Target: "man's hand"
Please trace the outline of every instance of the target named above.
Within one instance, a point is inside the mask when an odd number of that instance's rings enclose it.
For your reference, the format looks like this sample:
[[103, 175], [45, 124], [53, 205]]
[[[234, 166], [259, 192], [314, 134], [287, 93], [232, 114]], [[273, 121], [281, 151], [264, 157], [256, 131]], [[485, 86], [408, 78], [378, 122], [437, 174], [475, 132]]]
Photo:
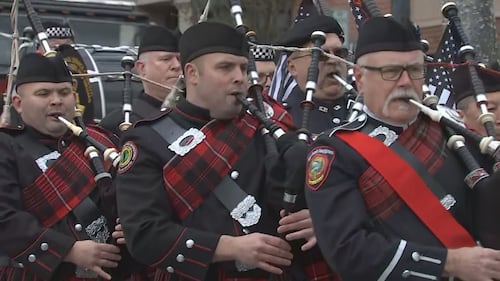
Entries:
[[72, 248], [64, 260], [72, 263], [80, 267], [88, 269], [93, 271], [106, 280], [111, 280], [111, 276], [103, 270], [103, 267], [114, 268], [118, 266], [118, 261], [121, 261], [120, 251], [118, 247], [114, 245], [94, 242], [93, 240], [76, 241]]
[[286, 234], [285, 239], [289, 241], [303, 239], [305, 239], [307, 242], [301, 246], [301, 251], [306, 251], [314, 247], [317, 243], [309, 210], [304, 208], [303, 210], [293, 213], [291, 213], [285, 216], [284, 210], [280, 211], [281, 218], [279, 222], [279, 226], [277, 230], [279, 234]]
[[281, 238], [265, 234], [256, 233], [240, 236], [232, 236], [222, 235], [217, 246], [214, 262], [229, 260], [235, 260], [249, 266], [256, 267], [268, 272], [279, 275], [283, 273], [283, 270], [279, 266], [289, 266], [293, 257], [290, 245]]
[[115, 226], [115, 230], [112, 234], [112, 236], [115, 240], [116, 238], [116, 243], [119, 245], [125, 245], [126, 243], [122, 226], [119, 222], [119, 219], [117, 219], [117, 223]]
[[500, 251], [487, 248], [477, 247], [463, 247], [465, 248], [449, 249], [444, 269], [444, 274], [447, 276], [453, 276], [465, 281], [487, 281], [500, 280]]

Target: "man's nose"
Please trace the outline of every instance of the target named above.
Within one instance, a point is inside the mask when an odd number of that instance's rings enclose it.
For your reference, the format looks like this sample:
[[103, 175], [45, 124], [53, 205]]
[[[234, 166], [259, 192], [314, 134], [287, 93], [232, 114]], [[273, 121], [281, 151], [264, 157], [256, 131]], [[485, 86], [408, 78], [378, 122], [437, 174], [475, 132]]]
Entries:
[[411, 79], [407, 70], [405, 70], [407, 69], [403, 70], [400, 77], [397, 82], [399, 86], [406, 86], [410, 84], [411, 84], [412, 79]]

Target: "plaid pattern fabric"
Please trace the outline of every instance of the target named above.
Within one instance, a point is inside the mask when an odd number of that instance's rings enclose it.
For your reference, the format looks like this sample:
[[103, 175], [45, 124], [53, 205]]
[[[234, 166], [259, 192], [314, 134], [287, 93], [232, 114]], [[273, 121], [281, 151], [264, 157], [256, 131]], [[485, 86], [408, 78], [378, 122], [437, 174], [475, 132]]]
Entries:
[[[88, 196], [95, 186], [94, 175], [94, 171], [92, 170], [90, 160], [84, 156], [85, 147], [81, 141], [75, 140], [64, 150], [62, 154], [51, 167], [39, 176], [30, 186], [23, 188], [23, 201], [28, 211], [37, 217], [45, 227], [50, 227], [63, 218], [83, 200], [87, 196]], [[98, 141], [109, 147], [115, 146], [105, 135], [91, 128], [87, 128], [88, 133]]]
[[323, 259], [316, 261], [317, 262], [307, 264], [304, 268], [305, 271], [309, 281], [341, 281], [341, 278], [336, 273], [332, 272], [332, 271], [324, 259]]
[[[441, 129], [437, 123], [433, 122], [426, 118], [422, 118], [406, 130], [398, 137], [398, 141], [415, 156], [420, 160], [422, 164], [426, 167], [430, 174], [434, 174], [442, 165], [444, 161], [445, 142], [443, 141]], [[398, 210], [404, 203], [388, 183], [373, 167], [369, 167], [361, 176], [358, 181], [358, 185], [362, 194], [368, 209], [375, 219], [379, 220], [383, 220]]]
[[[252, 115], [245, 114], [243, 118], [233, 120], [231, 123], [223, 122], [214, 120], [205, 125], [201, 130], [206, 136], [203, 142], [199, 144], [191, 151], [183, 157], [175, 156], [163, 167], [163, 177], [166, 189], [174, 208], [181, 219], [187, 216], [190, 212], [198, 207], [229, 171], [234, 164], [238, 159], [241, 152], [253, 136], [259, 123]], [[268, 97], [263, 98], [273, 108], [274, 114], [272, 119], [281, 126], [285, 130], [293, 126], [293, 121], [290, 116], [283, 107]]]
[[201, 130], [205, 135], [205, 139], [187, 154], [182, 157], [178, 155], [174, 156], [163, 168], [163, 175], [165, 186], [171, 202], [174, 208], [181, 219], [185, 218], [191, 211], [197, 208], [212, 191], [231, 168], [238, 159], [240, 153], [246, 146], [255, 133], [258, 121], [246, 113], [243, 118], [233, 120], [232, 122], [226, 122], [213, 120], [204, 126]]

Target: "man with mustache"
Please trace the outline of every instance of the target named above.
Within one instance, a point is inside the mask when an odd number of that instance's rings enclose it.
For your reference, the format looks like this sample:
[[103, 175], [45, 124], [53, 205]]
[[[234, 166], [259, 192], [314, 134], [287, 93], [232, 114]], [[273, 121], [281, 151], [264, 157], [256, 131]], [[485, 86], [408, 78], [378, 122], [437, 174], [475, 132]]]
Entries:
[[365, 102], [364, 113], [352, 122], [326, 132], [317, 139], [307, 157], [306, 180], [306, 195], [318, 243], [330, 266], [336, 269], [344, 281], [371, 280], [447, 280], [450, 276], [463, 280], [491, 280], [500, 278], [500, 231], [495, 217], [500, 211], [499, 172], [495, 173], [472, 189], [464, 183], [464, 178], [469, 172], [457, 154], [447, 148], [447, 131], [421, 113], [408, 99], [422, 100], [424, 77], [424, 56], [415, 27], [410, 23], [400, 23], [390, 17], [376, 17], [368, 20], [360, 29], [356, 52], [356, 64], [354, 72], [358, 89]]
[[[72, 87], [72, 79], [64, 61], [59, 54], [50, 58], [34, 53], [24, 55], [20, 63], [16, 81], [16, 92], [11, 103], [22, 118], [23, 126], [12, 128], [2, 128], [0, 132], [0, 222], [0, 281], [27, 280], [83, 280], [111, 279], [112, 275], [104, 268], [116, 268], [121, 259], [120, 250], [117, 246], [109, 244], [116, 217], [114, 213], [116, 206], [113, 188], [104, 181], [96, 182], [91, 162], [85, 154], [86, 144], [71, 133], [58, 117], [74, 120], [76, 97]], [[115, 147], [107, 132], [92, 126], [87, 126], [87, 133], [107, 147]], [[110, 167], [109, 163], [105, 163], [105, 167]]]
[[[344, 88], [334, 77], [335, 74], [345, 79], [347, 75], [347, 68], [345, 64], [341, 62], [322, 55], [318, 66], [319, 70], [317, 84], [313, 99], [315, 106], [311, 111], [307, 129], [314, 134], [318, 134], [327, 129], [339, 124], [347, 118], [347, 101]], [[280, 44], [289, 47], [300, 47], [305, 48], [312, 47], [311, 34], [315, 31], [323, 31], [326, 35], [326, 41], [321, 47], [325, 52], [342, 58], [346, 58], [348, 54], [348, 50], [342, 46], [344, 42], [344, 33], [341, 26], [334, 18], [328, 16], [318, 15], [316, 16], [311, 16], [301, 21], [296, 22], [290, 30], [286, 32], [285, 36]], [[282, 101], [284, 105], [293, 117], [296, 127], [300, 128], [302, 123], [303, 113], [301, 103], [305, 98], [306, 85], [308, 69], [311, 62], [311, 51], [297, 51], [292, 52], [288, 55], [287, 64], [288, 70], [295, 79], [298, 85], [287, 98]]]
[[[181, 69], [178, 46], [178, 36], [174, 34], [166, 28], [158, 26], [152, 26], [144, 29], [141, 39], [138, 52], [138, 57], [134, 67], [135, 71], [141, 76], [167, 87], [173, 87], [181, 73]], [[144, 89], [133, 101], [130, 119], [132, 123], [144, 119], [157, 115], [166, 96], [170, 93], [170, 89], [159, 86], [147, 81], [141, 81]], [[98, 125], [112, 132], [121, 137], [122, 132], [118, 126], [123, 122], [124, 115], [121, 108], [108, 114]]]

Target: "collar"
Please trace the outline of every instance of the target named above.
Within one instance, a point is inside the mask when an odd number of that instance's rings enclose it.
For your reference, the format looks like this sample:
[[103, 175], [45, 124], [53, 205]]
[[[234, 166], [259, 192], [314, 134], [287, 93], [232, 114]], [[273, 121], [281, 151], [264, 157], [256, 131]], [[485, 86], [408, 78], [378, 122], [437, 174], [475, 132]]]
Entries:
[[72, 133], [68, 130], [64, 135], [56, 138], [42, 133], [30, 126], [26, 125], [24, 129], [27, 134], [31, 137], [35, 139], [39, 142], [53, 149], [58, 149], [66, 147], [70, 142], [73, 137]]
[[393, 130], [399, 134], [404, 130], [406, 129], [418, 119], [418, 114], [416, 118], [407, 124], [401, 125], [403, 124], [397, 124], [383, 120], [380, 118], [375, 116], [375, 114], [369, 110], [366, 106], [363, 106], [363, 111], [368, 115], [369, 119], [373, 120], [372, 122], [378, 123], [379, 125], [383, 125], [388, 127]]
[[162, 102], [154, 97], [151, 96], [144, 92], [144, 90], [139, 94], [138, 98], [146, 102], [155, 108], [161, 108]]
[[[338, 98], [334, 100], [327, 100], [319, 99], [313, 96], [313, 101], [315, 105], [315, 109], [322, 112], [335, 111], [339, 110], [345, 107], [347, 102], [344, 94]], [[289, 108], [293, 107], [298, 106], [300, 107], [300, 103], [305, 99], [305, 93], [298, 87], [296, 87], [289, 96], [287, 100], [283, 101], [285, 107]]]
[[184, 99], [181, 99], [177, 104], [173, 112], [178, 114], [187, 119], [191, 122], [196, 124], [203, 125], [211, 120], [210, 113], [207, 109], [202, 108], [191, 103]]

